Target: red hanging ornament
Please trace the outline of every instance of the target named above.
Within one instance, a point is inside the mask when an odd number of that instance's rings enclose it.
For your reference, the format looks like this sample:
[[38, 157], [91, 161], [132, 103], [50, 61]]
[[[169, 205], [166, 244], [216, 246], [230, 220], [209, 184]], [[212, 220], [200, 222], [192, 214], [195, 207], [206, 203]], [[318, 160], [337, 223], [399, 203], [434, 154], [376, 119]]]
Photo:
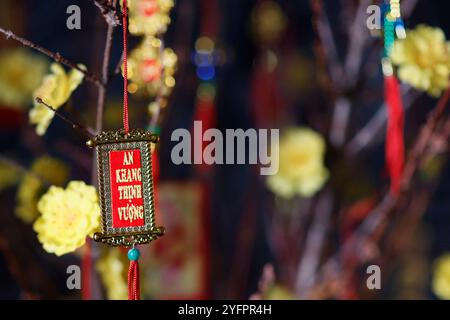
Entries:
[[385, 94], [385, 101], [387, 108], [387, 117], [388, 115], [386, 136], [385, 153], [386, 164], [390, 178], [390, 191], [392, 195], [398, 196], [401, 188], [401, 180], [404, 163], [404, 139], [403, 135], [404, 123], [404, 112], [403, 108], [400, 88], [389, 57], [395, 41], [396, 35], [403, 39], [404, 35], [404, 28], [400, 13], [400, 2], [397, 0], [390, 0], [387, 6], [387, 10], [384, 17], [384, 57], [382, 60], [382, 67], [384, 76]]
[[123, 0], [123, 6], [124, 94], [123, 129], [119, 130], [103, 132], [88, 142], [88, 146], [95, 147], [98, 161], [98, 168], [100, 203], [102, 214], [102, 225], [101, 232], [94, 233], [94, 240], [113, 246], [119, 246], [132, 247], [128, 253], [130, 264], [128, 276], [129, 300], [136, 300], [140, 299], [139, 270], [138, 261], [140, 254], [136, 245], [149, 243], [164, 234], [164, 228], [155, 226], [155, 205], [153, 187], [151, 143], [158, 143], [158, 136], [141, 129], [129, 129], [128, 116], [128, 96], [127, 89], [128, 85], [127, 74], [127, 1]]
[[386, 163], [390, 178], [390, 192], [395, 196], [399, 195], [401, 184], [401, 179], [404, 163], [404, 143], [403, 139], [404, 119], [404, 113], [399, 84], [395, 76], [392, 74], [384, 76], [385, 86], [385, 98], [388, 114], [385, 153]]

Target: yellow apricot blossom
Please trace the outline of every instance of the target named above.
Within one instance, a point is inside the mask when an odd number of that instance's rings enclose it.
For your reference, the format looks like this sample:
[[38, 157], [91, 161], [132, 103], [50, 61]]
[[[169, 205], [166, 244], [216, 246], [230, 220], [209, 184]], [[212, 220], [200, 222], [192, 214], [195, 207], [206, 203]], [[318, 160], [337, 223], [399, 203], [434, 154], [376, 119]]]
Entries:
[[[55, 109], [59, 108], [68, 101], [73, 91], [79, 86], [85, 76], [80, 70], [72, 69], [68, 74], [61, 65], [57, 63], [53, 63], [50, 67], [51, 73], [44, 77], [41, 86], [34, 91], [33, 96], [34, 98], [38, 97]], [[34, 106], [29, 113], [29, 119], [31, 124], [36, 125], [36, 131], [38, 135], [44, 135], [54, 116], [54, 112], [36, 101], [34, 101]], [[81, 64], [80, 67], [85, 68]]]
[[0, 54], [0, 103], [5, 106], [13, 108], [18, 108], [28, 106], [32, 101], [32, 93], [38, 86], [48, 67], [48, 63], [46, 59], [33, 54], [30, 50], [22, 48], [3, 50]]
[[264, 295], [264, 299], [271, 300], [294, 300], [295, 296], [293, 292], [292, 292], [288, 289], [280, 285], [276, 284], [272, 286], [271, 286]]
[[19, 170], [15, 167], [7, 163], [3, 163], [0, 159], [0, 192], [10, 187], [18, 182], [20, 176], [19, 174]]
[[26, 173], [21, 180], [18, 191], [17, 196], [17, 205], [15, 209], [15, 215], [23, 221], [27, 223], [34, 221], [39, 214], [37, 210], [37, 205], [38, 197], [43, 188], [43, 184], [38, 177], [30, 173]]
[[97, 192], [93, 186], [88, 185], [81, 181], [71, 181], [65, 189], [55, 186], [51, 186], [47, 192], [42, 196], [38, 203], [38, 209], [41, 215], [34, 223], [33, 228], [37, 232], [38, 238], [47, 252], [55, 254], [59, 256], [68, 253], [72, 252], [84, 245], [87, 236], [91, 236], [98, 228], [100, 224], [100, 210]]
[[450, 300], [450, 253], [448, 253], [443, 255], [436, 260], [434, 264], [433, 272], [432, 285], [432, 289], [435, 295], [441, 299]]
[[408, 30], [406, 38], [402, 40], [395, 41], [391, 54], [391, 59], [394, 65], [398, 67], [398, 75], [401, 80], [420, 90], [426, 91], [432, 96], [436, 97], [440, 96], [443, 90], [447, 88], [449, 84], [450, 68], [450, 42], [447, 42], [443, 31], [439, 28], [435, 28], [427, 25], [421, 24], [412, 30]]
[[56, 185], [62, 185], [67, 181], [69, 173], [68, 167], [61, 161], [48, 156], [41, 156], [34, 161], [29, 171], [21, 176], [17, 194], [17, 205], [15, 209], [15, 215], [28, 224], [29, 223], [33, 222], [39, 214], [37, 208], [37, 203], [40, 196], [45, 190], [45, 183]]
[[128, 78], [130, 81], [129, 93], [133, 93], [137, 92], [142, 93], [146, 91], [151, 95], [158, 94], [165, 97], [169, 95], [175, 85], [174, 75], [177, 65], [177, 56], [171, 48], [161, 48], [162, 42], [158, 39], [150, 37], [144, 37], [140, 45], [133, 49], [130, 53], [128, 61]]
[[96, 263], [96, 269], [99, 274], [106, 291], [107, 298], [110, 300], [126, 300], [128, 297], [127, 275], [126, 260], [126, 255], [121, 253], [119, 248], [106, 248]]
[[310, 197], [320, 190], [328, 178], [328, 171], [324, 165], [325, 142], [321, 135], [311, 129], [304, 127], [295, 127], [287, 129], [282, 136], [276, 148], [272, 152], [279, 152], [279, 169], [277, 173], [267, 178], [267, 185], [272, 192], [284, 198], [291, 198], [296, 195], [306, 197]]
[[174, 5], [174, 0], [128, 0], [129, 16], [129, 30], [132, 35], [142, 35], [153, 36], [159, 33], [165, 32], [170, 21], [169, 14]]

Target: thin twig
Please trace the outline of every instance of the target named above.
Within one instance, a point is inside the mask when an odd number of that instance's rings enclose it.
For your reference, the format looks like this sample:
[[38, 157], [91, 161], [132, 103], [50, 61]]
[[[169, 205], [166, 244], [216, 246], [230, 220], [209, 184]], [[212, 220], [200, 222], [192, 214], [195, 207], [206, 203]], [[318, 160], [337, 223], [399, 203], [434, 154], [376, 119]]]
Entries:
[[315, 32], [320, 46], [324, 56], [319, 56], [319, 62], [329, 69], [329, 75], [331, 82], [335, 85], [340, 83], [344, 75], [344, 71], [339, 59], [335, 42], [329, 21], [323, 6], [322, 0], [311, 0], [311, 8], [313, 13], [312, 22], [313, 28]]
[[[385, 126], [387, 119], [387, 109], [385, 103], [382, 103], [378, 109], [378, 110], [370, 120], [366, 123], [364, 127], [360, 129], [346, 145], [346, 153], [350, 156], [354, 156], [361, 152], [365, 148], [371, 145], [376, 138], [380, 136], [381, 129]], [[414, 90], [409, 86], [402, 86], [402, 92], [405, 112], [409, 109], [420, 95], [420, 92]]]
[[[107, 84], [109, 77], [109, 63], [111, 54], [111, 50], [113, 37], [113, 33], [115, 25], [111, 23], [106, 19], [107, 25], [108, 25], [107, 30], [105, 43], [105, 47], [103, 56], [102, 69], [102, 81]], [[96, 116], [96, 130], [97, 134], [101, 132], [102, 128], [103, 120], [103, 114], [105, 102], [106, 91], [106, 87], [99, 87], [98, 90], [97, 111]], [[113, 6], [115, 7], [117, 0], [113, 0]]]
[[296, 293], [301, 299], [304, 292], [308, 290], [313, 285], [316, 274], [315, 273], [319, 264], [323, 245], [330, 222], [330, 217], [333, 207], [333, 201], [331, 192], [327, 190], [322, 194], [316, 209], [313, 222], [308, 231], [306, 239], [305, 249], [303, 250], [303, 254], [298, 265], [296, 280]]
[[350, 118], [350, 113], [352, 105], [350, 100], [346, 96], [342, 96], [334, 100], [332, 120], [330, 125], [329, 138], [331, 144], [336, 147], [340, 147], [345, 142], [348, 123]]
[[114, 3], [112, 6], [108, 0], [89, 0], [92, 2], [99, 8], [107, 23], [112, 25], [115, 26], [121, 25], [122, 13], [116, 10], [116, 7]]
[[86, 80], [90, 81], [94, 83], [99, 87], [103, 87], [104, 84], [101, 82], [97, 76], [88, 71], [76, 64], [61, 56], [59, 52], [53, 52], [30, 41], [17, 35], [10, 30], [6, 30], [0, 27], [0, 33], [4, 34], [7, 39], [12, 39], [19, 42], [25, 46], [31, 48], [44, 54], [51, 58], [57, 62], [77, 70], [81, 72], [85, 75]]
[[90, 138], [93, 138], [95, 135], [94, 130], [88, 127], [86, 127], [75, 121], [70, 119], [62, 114], [57, 110], [53, 107], [48, 104], [39, 97], [36, 97], [35, 100], [39, 103], [51, 110], [57, 116], [72, 126], [72, 128], [81, 130], [82, 132]]
[[409, 154], [407, 163], [406, 163], [402, 179], [402, 188], [407, 188], [410, 184], [413, 176], [417, 168], [421, 161], [426, 150], [431, 142], [431, 138], [437, 126], [444, 114], [445, 109], [450, 99], [450, 88], [449, 86], [439, 100], [436, 106], [430, 113], [427, 119], [426, 123], [422, 128], [414, 146]]
[[[98, 92], [96, 114], [96, 125], [95, 129], [97, 134], [101, 133], [103, 126], [103, 117], [106, 93], [109, 76], [108, 72], [110, 59], [114, 28], [116, 25], [115, 18], [111, 18], [111, 16], [102, 12], [106, 23], [107, 23], [107, 30], [105, 38], [105, 45], [103, 53], [102, 70], [102, 80], [105, 85], [106, 86], [98, 87]], [[91, 298], [98, 299], [101, 295], [99, 287], [100, 285], [98, 275], [92, 271], [92, 264], [90, 267], [83, 271], [87, 273], [86, 281], [92, 284], [90, 292], [86, 291], [84, 292], [85, 298]], [[91, 182], [94, 186], [98, 186], [97, 173], [97, 159], [95, 153], [92, 160]], [[98, 247], [89, 239], [86, 244], [86, 248], [91, 251], [92, 259], [96, 259], [99, 253]], [[115, 8], [117, 4], [117, 0], [110, 0], [107, 2], [96, 1], [96, 4], [99, 3], [110, 5]], [[83, 258], [87, 261], [91, 260], [86, 254]], [[89, 262], [90, 265], [93, 262]]]
[[[337, 82], [335, 80], [335, 85], [342, 94], [354, 87], [358, 80], [360, 67], [362, 60], [367, 37], [367, 31], [364, 27], [364, 23], [366, 16], [366, 9], [372, 0], [361, 0], [358, 6], [355, 17], [352, 24], [349, 25], [349, 43], [343, 69], [344, 81], [340, 78]], [[329, 136], [330, 142], [336, 147], [341, 147], [344, 143], [346, 139], [347, 126], [348, 126], [352, 109], [352, 104], [347, 97], [343, 96], [335, 101], [333, 112], [332, 121]]]
[[263, 266], [262, 274], [258, 282], [258, 288], [257, 292], [256, 292], [249, 297], [249, 300], [261, 300], [265, 298], [269, 290], [274, 284], [276, 280], [275, 273], [275, 271], [273, 265], [269, 263], [268, 263]]
[[[437, 135], [437, 139], [441, 139], [446, 142], [447, 142], [450, 137], [450, 116], [446, 121], [440, 133], [440, 135]], [[447, 147], [448, 149], [448, 146]]]
[[[334, 280], [331, 278], [339, 279], [344, 271], [339, 266], [340, 259], [343, 254], [351, 252], [358, 258], [361, 254], [360, 246], [365, 244], [367, 239], [369, 238], [373, 231], [377, 229], [387, 215], [387, 214], [391, 212], [397, 203], [395, 198], [393, 198], [388, 192], [384, 197], [380, 203], [371, 211], [364, 220], [347, 240], [339, 247], [338, 251], [329, 258], [326, 261], [319, 269], [317, 273], [319, 279], [314, 286], [319, 287], [321, 283], [330, 283]], [[315, 292], [314, 288], [309, 292]]]
[[349, 36], [350, 41], [344, 65], [345, 75], [345, 81], [340, 81], [345, 88], [350, 88], [354, 86], [358, 79], [358, 74], [362, 60], [364, 51], [369, 33], [365, 26], [365, 21], [367, 16], [366, 11], [367, 7], [371, 4], [372, 0], [360, 0], [353, 23], [350, 25]]

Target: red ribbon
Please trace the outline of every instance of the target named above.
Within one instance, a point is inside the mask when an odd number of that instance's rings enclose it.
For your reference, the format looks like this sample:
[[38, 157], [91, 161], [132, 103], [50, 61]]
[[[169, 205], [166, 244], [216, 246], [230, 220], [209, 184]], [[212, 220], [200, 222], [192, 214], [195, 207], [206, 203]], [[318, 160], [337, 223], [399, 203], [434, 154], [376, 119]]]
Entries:
[[401, 183], [401, 179], [404, 163], [404, 142], [403, 138], [404, 120], [404, 114], [399, 85], [395, 75], [385, 76], [385, 100], [388, 111], [388, 118], [386, 138], [386, 146], [385, 153], [386, 163], [390, 178], [390, 192], [395, 196], [399, 195]]
[[137, 260], [130, 261], [130, 262], [128, 274], [128, 300], [140, 300], [140, 290], [139, 269], [139, 265]]

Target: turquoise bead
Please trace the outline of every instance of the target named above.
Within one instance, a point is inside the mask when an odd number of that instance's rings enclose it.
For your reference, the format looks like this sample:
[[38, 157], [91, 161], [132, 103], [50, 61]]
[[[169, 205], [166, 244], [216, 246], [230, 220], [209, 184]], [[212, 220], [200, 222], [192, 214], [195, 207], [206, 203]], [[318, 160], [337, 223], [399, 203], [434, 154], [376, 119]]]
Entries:
[[128, 259], [132, 261], [135, 261], [139, 259], [140, 255], [140, 253], [138, 249], [134, 248], [133, 248], [128, 251]]

